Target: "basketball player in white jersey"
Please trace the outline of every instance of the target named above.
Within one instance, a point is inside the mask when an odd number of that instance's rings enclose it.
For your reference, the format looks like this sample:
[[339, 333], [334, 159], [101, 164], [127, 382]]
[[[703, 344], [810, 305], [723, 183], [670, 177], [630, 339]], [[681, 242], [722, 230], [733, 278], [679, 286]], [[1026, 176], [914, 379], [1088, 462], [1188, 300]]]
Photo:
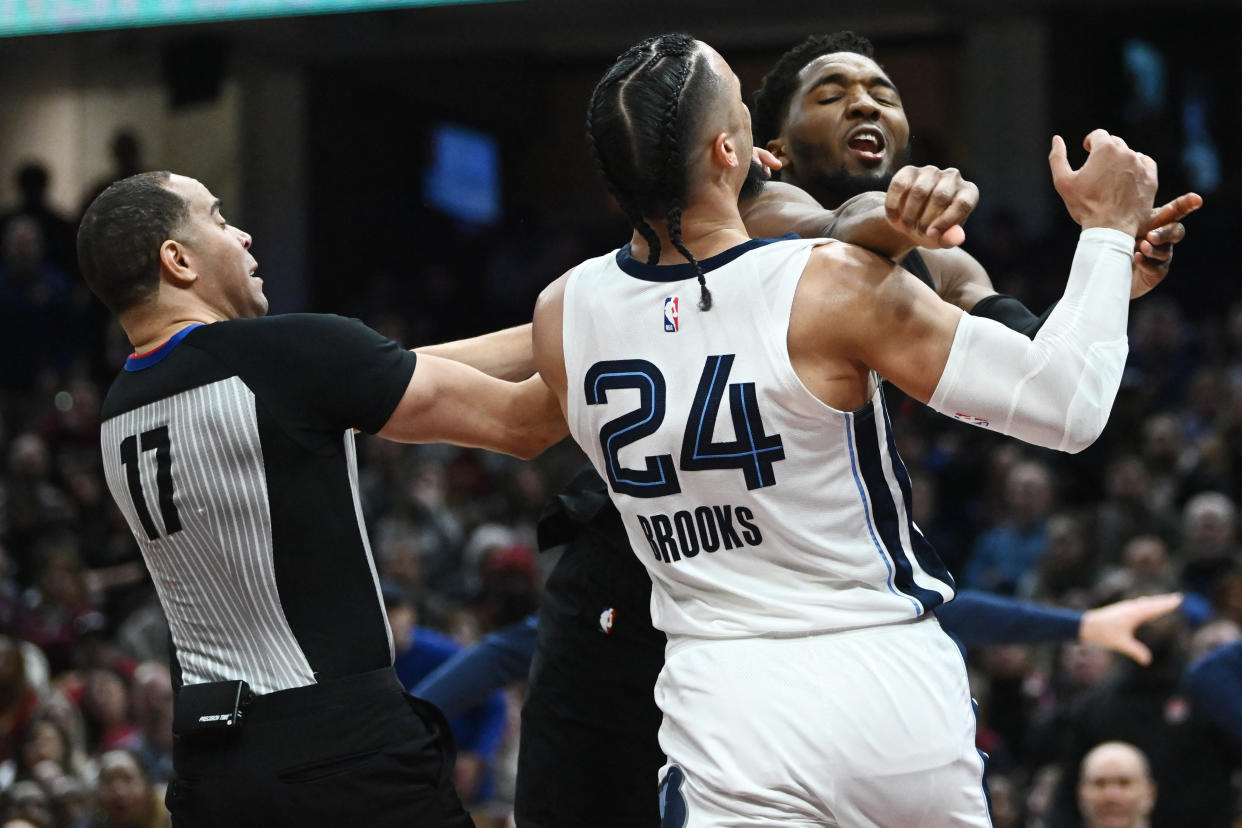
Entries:
[[630, 539], [653, 579], [652, 617], [670, 640], [656, 695], [663, 713], [661, 804], [665, 826], [987, 826], [988, 820], [965, 666], [930, 611], [953, 594], [947, 573], [910, 518], [910, 482], [895, 448], [877, 376], [944, 413], [1042, 445], [1073, 452], [1091, 444], [1107, 420], [1126, 353], [1125, 329], [1134, 238], [1152, 209], [1156, 165], [1101, 129], [1088, 136], [1089, 159], [1079, 172], [1070, 169], [1059, 137], [1051, 157], [1054, 183], [1083, 230], [1064, 297], [1034, 340], [946, 304], [909, 273], [862, 249], [823, 240], [750, 240], [738, 215], [737, 198], [751, 155], [750, 121], [736, 77], [713, 49], [682, 34], [646, 40], [622, 55], [594, 89], [587, 128], [602, 174], [635, 230], [629, 245], [572, 269], [542, 293], [535, 314], [535, 362], [560, 399], [572, 433], [606, 481]]

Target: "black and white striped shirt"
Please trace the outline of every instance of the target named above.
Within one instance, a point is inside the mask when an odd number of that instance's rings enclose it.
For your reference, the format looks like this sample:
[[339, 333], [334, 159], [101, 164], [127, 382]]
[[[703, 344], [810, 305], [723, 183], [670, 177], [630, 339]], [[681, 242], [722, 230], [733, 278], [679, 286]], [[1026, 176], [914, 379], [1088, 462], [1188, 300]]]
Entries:
[[391, 665], [392, 643], [360, 507], [353, 428], [377, 432], [395, 409], [413, 373], [416, 357], [355, 320], [332, 316], [297, 314], [186, 327], [156, 351], [132, 356], [103, 401], [101, 445], [108, 486], [136, 537], [168, 618], [181, 679], [186, 684], [241, 678], [257, 693], [267, 693]]

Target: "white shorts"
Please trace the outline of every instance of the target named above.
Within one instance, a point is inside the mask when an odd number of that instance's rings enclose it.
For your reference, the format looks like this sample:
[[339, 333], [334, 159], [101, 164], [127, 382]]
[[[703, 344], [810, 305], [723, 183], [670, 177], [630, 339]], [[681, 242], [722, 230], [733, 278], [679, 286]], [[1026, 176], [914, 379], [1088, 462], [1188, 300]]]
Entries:
[[656, 687], [656, 699], [664, 714], [659, 740], [668, 760], [660, 775], [661, 828], [741, 828], [745, 826], [838, 826], [845, 828], [939, 828], [943, 826], [991, 826], [983, 785], [983, 758], [975, 748], [975, 719], [962, 654], [933, 617], [912, 623], [795, 638], [759, 638], [717, 641], [698, 639], [670, 642], [666, 663]]

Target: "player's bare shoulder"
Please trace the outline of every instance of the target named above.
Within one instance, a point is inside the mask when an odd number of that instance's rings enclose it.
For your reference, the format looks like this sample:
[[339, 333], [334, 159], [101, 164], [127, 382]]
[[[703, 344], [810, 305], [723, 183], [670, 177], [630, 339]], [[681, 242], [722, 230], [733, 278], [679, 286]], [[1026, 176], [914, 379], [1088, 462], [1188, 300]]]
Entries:
[[570, 269], [543, 288], [537, 298], [534, 312], [537, 316], [541, 311], [546, 312], [554, 309], [558, 310], [563, 303], [565, 287], [574, 269]]
[[554, 391], [563, 399], [566, 385], [563, 345], [563, 319], [565, 288], [573, 272], [572, 268], [540, 291], [534, 308], [532, 334], [535, 367]]
[[791, 325], [791, 338], [806, 336], [816, 347], [833, 349], [842, 353], [856, 353], [860, 342], [869, 340], [877, 330], [885, 330], [909, 315], [921, 288], [934, 300], [934, 294], [915, 278], [888, 259], [858, 246], [839, 242], [832, 242], [816, 246], [811, 253], [795, 296]]
[[804, 271], [803, 284], [812, 292], [826, 291], [835, 295], [870, 294], [880, 288], [887, 279], [900, 269], [891, 260], [859, 246], [842, 242], [833, 241], [815, 246], [812, 251]]

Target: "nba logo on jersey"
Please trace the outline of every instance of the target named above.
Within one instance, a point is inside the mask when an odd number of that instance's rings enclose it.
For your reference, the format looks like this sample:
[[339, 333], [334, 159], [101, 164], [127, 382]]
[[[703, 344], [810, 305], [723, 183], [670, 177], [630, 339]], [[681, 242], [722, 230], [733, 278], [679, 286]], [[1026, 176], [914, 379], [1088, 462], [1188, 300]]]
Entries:
[[677, 332], [679, 329], [679, 297], [669, 297], [665, 299], [664, 310], [664, 330], [667, 332]]
[[616, 613], [615, 608], [607, 608], [600, 614], [599, 623], [600, 631], [606, 634], [611, 632], [615, 621]]

